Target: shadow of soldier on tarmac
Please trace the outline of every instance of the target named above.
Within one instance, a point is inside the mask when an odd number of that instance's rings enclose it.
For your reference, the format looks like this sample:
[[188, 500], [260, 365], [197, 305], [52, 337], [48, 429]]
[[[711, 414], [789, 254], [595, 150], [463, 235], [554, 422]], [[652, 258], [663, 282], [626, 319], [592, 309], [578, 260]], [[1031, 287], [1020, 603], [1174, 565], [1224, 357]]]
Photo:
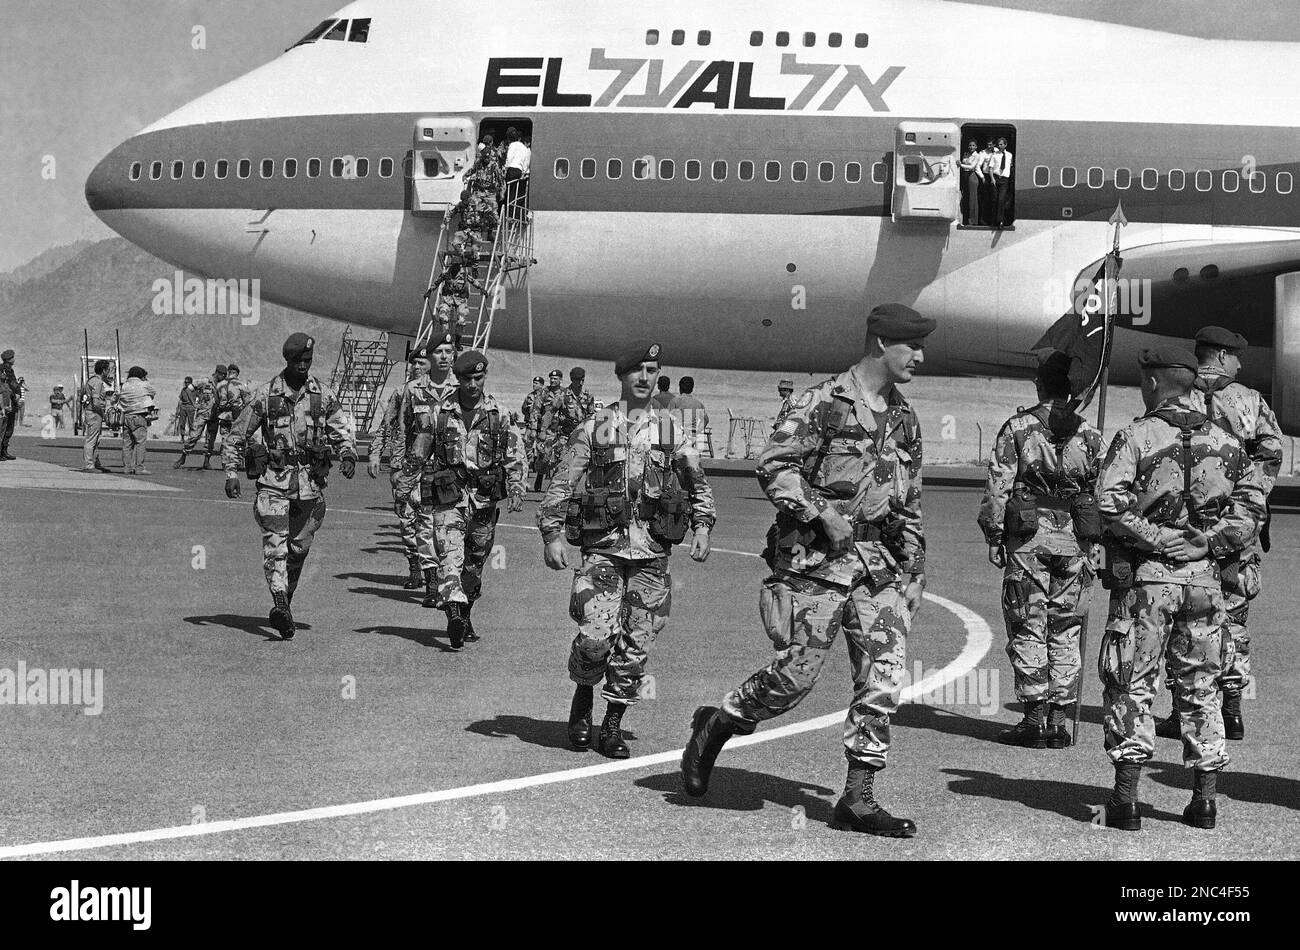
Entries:
[[[234, 631], [241, 631], [268, 641], [279, 641], [283, 639], [274, 629], [266, 617], [228, 614], [218, 614], [203, 616], [193, 616], [182, 618], [184, 622], [197, 626], [211, 626], [224, 627]], [[296, 620], [296, 626], [299, 631], [312, 629], [310, 625]]]
[[680, 806], [745, 811], [759, 811], [769, 803], [789, 809], [798, 806], [803, 807], [808, 821], [828, 823], [832, 820], [834, 802], [816, 796], [837, 796], [834, 790], [812, 783], [787, 779], [760, 772], [715, 765], [709, 784], [709, 793], [699, 800], [686, 795], [682, 788], [681, 774], [677, 769], [634, 781], [635, 786], [661, 792], [666, 803]]
[[[1098, 782], [1090, 784], [1035, 778], [1011, 778], [991, 772], [965, 769], [942, 769], [944, 774], [957, 777], [947, 785], [953, 793], [1009, 802], [1017, 802], [1033, 809], [1052, 812], [1067, 819], [1089, 823], [1094, 815], [1094, 809], [1104, 804], [1110, 794], [1108, 769], [1102, 761], [1098, 766]], [[1144, 819], [1181, 822], [1181, 814], [1161, 810], [1144, 801], [1142, 813]], [[1032, 755], [1046, 756], [1060, 753], [1035, 750], [1024, 750]]]
[[372, 626], [355, 629], [355, 633], [366, 634], [374, 634], [386, 636], [394, 636], [409, 640], [421, 646], [435, 648], [443, 652], [466, 652], [453, 650], [448, 642], [444, 642], [447, 637], [446, 631], [420, 627], [421, 628], [384, 626]]
[[[571, 748], [567, 736], [567, 720], [542, 720], [524, 716], [500, 714], [493, 718], [478, 721], [466, 726], [467, 731], [490, 738], [503, 738], [514, 737], [526, 743], [543, 747], [573, 751], [577, 756], [584, 753]], [[606, 760], [598, 755], [593, 758], [591, 754], [587, 753], [588, 764], [595, 764]], [[623, 732], [625, 738], [634, 740], [636, 736], [624, 727]]]
[[[1216, 790], [1218, 795], [1237, 801], [1284, 807], [1300, 811], [1300, 780], [1286, 777], [1235, 771], [1230, 764], [1218, 777]], [[1189, 770], [1179, 764], [1152, 762], [1143, 771], [1144, 777], [1148, 775], [1155, 781], [1165, 786], [1190, 791], [1192, 780]]]

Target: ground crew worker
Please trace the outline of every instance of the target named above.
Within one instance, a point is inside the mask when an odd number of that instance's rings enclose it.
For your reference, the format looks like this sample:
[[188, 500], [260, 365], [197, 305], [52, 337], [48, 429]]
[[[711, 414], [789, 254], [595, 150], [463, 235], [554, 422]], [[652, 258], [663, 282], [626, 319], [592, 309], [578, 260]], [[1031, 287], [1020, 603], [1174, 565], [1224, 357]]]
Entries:
[[139, 366], [132, 366], [128, 371], [128, 376], [115, 400], [123, 415], [121, 439], [124, 473], [128, 475], [147, 475], [152, 474], [144, 467], [150, 421], [157, 419], [157, 410], [155, 402], [156, 390], [147, 380], [147, 372]]
[[1057, 351], [1040, 364], [1036, 375], [1037, 405], [1019, 410], [1000, 428], [988, 468], [987, 485], [977, 520], [989, 547], [989, 562], [1004, 570], [1002, 606], [1008, 634], [1007, 653], [1014, 671], [1016, 695], [1024, 710], [1020, 723], [998, 735], [1000, 742], [1034, 748], [1066, 748], [1072, 740], [1065, 723], [1079, 687], [1081, 634], [1087, 622], [1090, 590], [1094, 575], [1093, 551], [1102, 534], [1095, 487], [1103, 448], [1100, 432], [1071, 409], [1070, 358]]
[[1110, 611], [1097, 665], [1103, 685], [1103, 720], [1106, 750], [1115, 767], [1114, 791], [1105, 806], [1105, 825], [1126, 830], [1140, 830], [1138, 786], [1142, 764], [1153, 756], [1154, 730], [1151, 709], [1162, 657], [1166, 660], [1182, 729], [1184, 765], [1194, 769], [1193, 799], [1183, 812], [1183, 822], [1196, 828], [1214, 828], [1216, 775], [1228, 762], [1217, 685], [1222, 669], [1231, 664], [1231, 638], [1226, 631], [1221, 575], [1254, 540], [1266, 506], [1263, 486], [1241, 442], [1228, 430], [1209, 421], [1191, 395], [1198, 366], [1193, 353], [1174, 345], [1141, 351], [1141, 394], [1149, 412], [1118, 431], [1105, 456], [1098, 483], [1100, 513], [1108, 536]]
[[68, 401], [63, 384], [56, 384], [49, 398], [49, 402], [53, 425], [56, 430], [65, 428], [64, 411]]
[[0, 356], [0, 386], [7, 390], [9, 394], [10, 408], [6, 417], [0, 420], [0, 460], [16, 460], [9, 452], [9, 445], [16, 425], [20, 420], [24, 402], [24, 384], [16, 377], [13, 367], [16, 351], [7, 348]]
[[439, 607], [436, 569], [438, 563], [431, 508], [423, 503], [424, 484], [432, 474], [429, 463], [431, 457], [438, 406], [454, 391], [455, 381], [449, 371], [455, 357], [456, 347], [451, 333], [430, 339], [433, 369], [426, 373], [419, 373], [404, 386], [391, 432], [387, 440], [392, 452], [390, 466], [396, 473], [393, 477], [395, 507], [400, 511], [399, 518], [409, 518], [409, 527], [403, 526], [412, 536], [425, 590], [422, 606], [430, 608]]
[[[424, 570], [436, 568], [431, 534], [427, 537], [422, 558], [416, 526], [417, 517], [418, 485], [413, 490], [414, 498], [402, 495], [398, 489], [398, 478], [402, 470], [406, 439], [401, 426], [402, 398], [407, 389], [405, 384], [393, 393], [383, 415], [380, 429], [370, 446], [367, 470], [371, 478], [377, 477], [383, 452], [387, 450], [390, 455], [390, 481], [401, 539], [408, 566], [408, 574], [402, 588], [415, 591], [424, 585]], [[413, 349], [408, 358], [411, 365], [412, 379], [427, 379], [433, 386], [435, 392], [445, 396], [455, 385], [450, 373], [455, 353], [453, 338], [447, 333]]]
[[111, 376], [111, 364], [109, 360], [101, 359], [94, 363], [94, 374], [85, 383], [82, 396], [84, 406], [83, 421], [83, 471], [107, 471], [101, 463], [98, 456], [98, 447], [102, 434], [104, 418], [108, 410], [109, 383]]
[[905, 640], [925, 587], [925, 557], [921, 510], [922, 439], [916, 414], [898, 390], [923, 360], [924, 339], [935, 329], [936, 322], [899, 303], [876, 306], [868, 317], [864, 356], [854, 367], [803, 392], [760, 455], [757, 472], [761, 486], [778, 511], [764, 556], [773, 572], [760, 589], [760, 611], [766, 632], [778, 650], [772, 662], [726, 695], [721, 707], [697, 708], [681, 765], [685, 791], [695, 797], [705, 794], [716, 755], [731, 735], [751, 733], [759, 722], [792, 710], [812, 689], [838, 632], [845, 630], [855, 689], [844, 732], [848, 773], [844, 795], [836, 805], [834, 827], [892, 837], [911, 837], [917, 829], [913, 821], [892, 816], [875, 801], [874, 775], [885, 766], [890, 744], [890, 716], [896, 709], [905, 671]]
[[782, 400], [776, 416], [773, 429], [778, 427], [791, 410], [793, 405], [793, 380], [782, 378], [778, 383], [778, 393]]
[[506, 500], [509, 512], [523, 510], [525, 460], [521, 434], [497, 400], [483, 390], [488, 363], [484, 354], [470, 350], [456, 359], [453, 369], [458, 386], [437, 407], [429, 456], [425, 461], [419, 506], [431, 519], [437, 559], [437, 600], [447, 612], [448, 636], [453, 650], [479, 639], [472, 625], [471, 611], [482, 591], [482, 570], [492, 550], [500, 500]]
[[194, 452], [199, 442], [206, 433], [207, 439], [202, 468], [209, 469], [208, 459], [215, 454], [215, 442], [220, 423], [218, 409], [219, 387], [227, 379], [228, 367], [219, 363], [209, 379], [207, 387], [201, 387], [196, 412], [197, 427], [190, 437], [182, 442], [180, 455], [172, 467], [178, 469], [184, 466], [188, 453]]
[[542, 393], [534, 410], [534, 443], [537, 475], [534, 486], [534, 491], [540, 491], [543, 477], [550, 474], [555, 467], [571, 433], [576, 429], [582, 419], [580, 406], [572, 390], [562, 386], [563, 374], [558, 368], [548, 373], [548, 386]]
[[621, 385], [621, 399], [603, 408], [574, 431], [559, 461], [537, 514], [546, 565], [556, 571], [569, 567], [564, 541], [580, 546], [582, 563], [575, 569], [569, 612], [579, 627], [570, 650], [568, 673], [576, 685], [570, 709], [567, 737], [577, 750], [591, 745], [593, 686], [602, 681], [607, 708], [597, 741], [598, 751], [614, 759], [630, 757], [620, 723], [628, 706], [638, 701], [651, 643], [667, 624], [671, 587], [667, 562], [673, 545], [685, 540], [688, 527], [692, 530], [690, 557], [703, 562], [710, 552], [710, 532], [716, 519], [713, 496], [694, 447], [685, 442], [679, 425], [651, 404], [662, 353], [660, 343], [636, 342], [618, 358], [614, 366]]
[[521, 406], [521, 428], [523, 435], [524, 445], [528, 458], [530, 471], [534, 470], [534, 436], [533, 417], [546, 382], [542, 376], [534, 376], [532, 380], [532, 389], [525, 397]]
[[[1248, 345], [1245, 337], [1219, 326], [1207, 326], [1197, 332], [1195, 352], [1200, 366], [1192, 403], [1205, 411], [1211, 420], [1227, 428], [1241, 441], [1254, 466], [1266, 496], [1271, 493], [1283, 459], [1283, 442], [1275, 415], [1260, 393], [1234, 380], [1240, 368], [1240, 353]], [[1225, 739], [1238, 740], [1244, 739], [1244, 719], [1241, 707], [1242, 692], [1250, 682], [1250, 656], [1251, 638], [1246, 627], [1250, 603], [1259, 593], [1261, 585], [1261, 549], [1268, 550], [1268, 507], [1259, 540], [1242, 553], [1236, 571], [1225, 571], [1223, 589], [1227, 628], [1233, 640], [1233, 662], [1223, 668], [1218, 685], [1221, 691]], [[1157, 736], [1179, 739], [1181, 730], [1176, 710], [1156, 727]]]
[[241, 497], [239, 469], [256, 479], [255, 519], [262, 530], [264, 571], [274, 604], [268, 619], [285, 640], [292, 639], [297, 627], [290, 607], [306, 557], [327, 512], [324, 492], [331, 463], [331, 446], [338, 453], [340, 473], [352, 479], [356, 461], [354, 432], [335, 395], [309, 372], [314, 354], [314, 338], [302, 333], [292, 333], [281, 348], [287, 367], [269, 382], [258, 387], [234, 423], [223, 446], [222, 461], [226, 476], [225, 491], [228, 498]]

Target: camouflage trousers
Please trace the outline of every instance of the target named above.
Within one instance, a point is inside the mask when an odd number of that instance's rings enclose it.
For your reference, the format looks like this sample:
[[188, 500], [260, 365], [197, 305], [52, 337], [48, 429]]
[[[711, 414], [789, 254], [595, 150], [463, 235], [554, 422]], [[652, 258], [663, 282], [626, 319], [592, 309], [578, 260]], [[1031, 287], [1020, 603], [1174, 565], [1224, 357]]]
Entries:
[[287, 592], [291, 595], [296, 588], [301, 571], [310, 549], [315, 534], [322, 525], [326, 511], [325, 497], [310, 499], [293, 499], [280, 492], [263, 489], [257, 492], [254, 504], [255, 518], [262, 531], [263, 539], [264, 571], [270, 590]]
[[890, 743], [890, 717], [897, 709], [905, 672], [905, 647], [911, 619], [902, 590], [896, 585], [886, 586], [873, 594], [864, 584], [848, 589], [793, 575], [773, 575], [765, 580], [760, 591], [760, 613], [765, 631], [778, 650], [772, 662], [725, 696], [722, 708], [733, 718], [752, 723], [774, 718], [795, 708], [812, 690], [837, 635], [843, 628], [852, 669], [853, 697], [842, 735], [847, 759], [876, 768], [885, 768]]
[[419, 559], [421, 568], [432, 568], [436, 566], [436, 561], [432, 554], [432, 543], [430, 538], [428, 563], [425, 562], [417, 545], [417, 532], [418, 484], [411, 498], [404, 496], [399, 492], [395, 477], [390, 480], [393, 490], [394, 512], [398, 521], [399, 533], [405, 556], [409, 561]]
[[1006, 651], [1014, 672], [1016, 697], [1022, 702], [1041, 701], [1062, 705], [1074, 702], [1081, 668], [1080, 634], [1087, 620], [1093, 572], [1088, 557], [1083, 554], [1012, 553], [1008, 555], [1002, 590], [1002, 608], [1008, 635]]
[[1103, 721], [1106, 751], [1113, 761], [1146, 762], [1154, 753], [1154, 721], [1151, 710], [1163, 658], [1174, 693], [1174, 708], [1181, 720], [1184, 765], [1205, 771], [1219, 770], [1228, 763], [1217, 684], [1220, 671], [1232, 662], [1232, 642], [1224, 630], [1224, 597], [1219, 589], [1168, 583], [1142, 582], [1129, 589], [1112, 592], [1109, 615], [1097, 666], [1103, 686]]
[[1219, 679], [1219, 688], [1242, 690], [1249, 684], [1251, 676], [1250, 654], [1251, 640], [1247, 626], [1250, 601], [1259, 595], [1261, 587], [1259, 560], [1253, 558], [1240, 563], [1237, 584], [1224, 586], [1224, 603], [1226, 615], [1226, 628], [1231, 637], [1233, 649], [1232, 662], [1224, 666]]
[[580, 627], [571, 647], [568, 670], [571, 679], [578, 684], [594, 685], [604, 680], [602, 695], [607, 701], [628, 704], [637, 702], [647, 663], [649, 646], [666, 625], [671, 605], [671, 583], [667, 557], [634, 560], [612, 557], [596, 552], [587, 552], [575, 572], [570, 601], [570, 616]]
[[565, 437], [557, 430], [545, 430], [536, 437], [533, 450], [534, 468], [539, 474], [548, 475], [552, 473], [567, 443]]
[[470, 313], [468, 302], [462, 298], [450, 298], [444, 297], [439, 303], [436, 313], [436, 318], [442, 332], [451, 332], [453, 323], [458, 330], [463, 329], [467, 323]]
[[499, 516], [499, 508], [492, 506], [472, 511], [460, 506], [424, 512], [420, 515], [430, 519], [437, 564], [437, 597], [440, 607], [450, 603], [474, 603], [481, 595], [482, 571], [493, 546], [495, 529]]

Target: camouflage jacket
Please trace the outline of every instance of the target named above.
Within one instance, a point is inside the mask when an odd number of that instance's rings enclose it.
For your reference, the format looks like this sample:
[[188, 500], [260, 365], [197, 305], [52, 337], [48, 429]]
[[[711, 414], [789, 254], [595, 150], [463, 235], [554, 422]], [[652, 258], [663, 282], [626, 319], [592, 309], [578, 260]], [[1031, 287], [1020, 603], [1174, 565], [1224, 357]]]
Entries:
[[530, 391], [524, 398], [521, 408], [521, 417], [525, 428], [529, 430], [533, 429], [533, 415], [543, 391]]
[[495, 196], [504, 183], [504, 172], [498, 163], [493, 160], [479, 160], [467, 171], [463, 179], [464, 185], [472, 193], [488, 193]]
[[[598, 408], [598, 404], [593, 395], [588, 391], [584, 389], [583, 391], [574, 393], [576, 402], [581, 413], [579, 421], [584, 421], [594, 415]], [[573, 392], [571, 386], [569, 392]]]
[[[457, 392], [453, 389], [436, 408], [434, 429], [448, 429], [455, 433], [454, 442], [443, 446], [445, 458], [431, 459], [436, 449], [435, 440], [416, 440], [411, 451], [429, 452], [422, 457], [411, 454], [406, 457], [399, 485], [405, 482], [408, 472], [436, 468], [451, 468], [461, 492], [460, 506], [475, 510], [494, 506], [497, 502], [482, 491], [479, 477], [503, 468], [508, 496], [523, 498], [525, 491], [524, 481], [527, 465], [520, 431], [501, 404], [491, 394], [484, 394], [479, 403], [468, 411], [461, 406]], [[492, 431], [494, 427], [504, 441], [494, 455]]]
[[782, 399], [776, 415], [773, 428], [779, 426], [791, 410], [795, 402], [795, 397], [791, 396]]
[[[401, 404], [402, 388], [393, 392], [382, 414], [379, 427], [369, 446], [368, 459], [372, 463], [381, 460], [395, 429]], [[394, 472], [397, 467], [393, 466]]]
[[[777, 509], [776, 525], [769, 534], [772, 569], [849, 587], [870, 574], [875, 581], [924, 572], [925, 552], [921, 507], [922, 440], [917, 416], [896, 387], [889, 390], [885, 412], [878, 419], [869, 408], [866, 396], [852, 369], [806, 390], [795, 401], [759, 457], [757, 472], [759, 483]], [[885, 530], [889, 540], [857, 540], [846, 554], [832, 559], [823, 529], [815, 520], [828, 507], [832, 507], [863, 534], [868, 524]], [[824, 438], [836, 395], [850, 401], [844, 425], [829, 441]]]
[[257, 481], [257, 489], [275, 491], [300, 499], [315, 499], [323, 493], [328, 466], [312, 459], [308, 453], [314, 449], [322, 454], [332, 447], [340, 459], [356, 459], [355, 440], [351, 419], [344, 413], [334, 394], [315, 377], [309, 376], [301, 389], [294, 393], [281, 374], [255, 390], [235, 421], [223, 444], [222, 461], [227, 478], [237, 477], [244, 466], [244, 448], [257, 434], [271, 456], [271, 463]]
[[[1107, 452], [1098, 480], [1099, 509], [1108, 535], [1138, 553], [1140, 561], [1135, 574], [1136, 580], [1217, 588], [1221, 585], [1218, 561], [1247, 549], [1253, 540], [1263, 515], [1265, 498], [1262, 481], [1238, 439], [1221, 426], [1211, 424], [1189, 396], [1170, 400], [1118, 431]], [[1172, 561], [1154, 553], [1165, 540], [1176, 538], [1191, 523], [1208, 536], [1211, 556], [1196, 562]], [[1191, 479], [1191, 513], [1183, 502], [1184, 477], [1180, 423], [1193, 428], [1190, 447], [1193, 468]]]
[[[407, 382], [398, 392], [398, 404], [395, 416], [389, 428], [385, 430], [383, 446], [390, 453], [390, 468], [395, 472], [406, 472], [406, 454], [413, 453], [422, 460], [406, 475], [405, 483], [408, 488], [418, 479], [422, 463], [428, 460], [430, 450], [423, 444], [430, 440], [437, 408], [456, 388], [455, 375], [449, 372], [440, 383], [427, 374], [417, 376]], [[396, 482], [403, 482], [400, 473]]]
[[1270, 493], [1280, 470], [1283, 458], [1282, 435], [1274, 413], [1260, 393], [1223, 375], [1202, 367], [1190, 404], [1205, 413], [1208, 402], [1210, 418], [1228, 429], [1240, 440], [1259, 473], [1266, 494]]
[[240, 413], [251, 397], [251, 388], [241, 380], [225, 380], [216, 384], [214, 396], [215, 405], [209, 410], [219, 418], [233, 419]]
[[[1060, 416], [1065, 438], [1055, 440], [1049, 422], [1053, 408], [1064, 410], [1063, 404], [1047, 401], [1011, 416], [999, 431], [988, 467], [987, 483], [978, 519], [978, 523], [989, 546], [1003, 545], [1006, 502], [1014, 492], [1066, 499], [1081, 493], [1095, 494], [1103, 447], [1099, 430], [1071, 412], [1068, 421]], [[1012, 539], [1008, 551], [1030, 554], [1072, 555], [1081, 553], [1069, 509], [1038, 507], [1039, 530], [1032, 536]], [[1077, 420], [1078, 426], [1071, 435], [1066, 435]]]
[[535, 405], [533, 426], [535, 437], [543, 438], [550, 434], [561, 439], [567, 439], [580, 423], [586, 418], [579, 403], [572, 390], [567, 387], [560, 387], [553, 390], [548, 387], [539, 394]]
[[594, 551], [613, 557], [636, 560], [663, 557], [670, 551], [651, 536], [644, 503], [658, 498], [672, 466], [689, 498], [691, 528], [712, 528], [717, 519], [713, 495], [702, 468], [698, 451], [685, 438], [679, 426], [651, 405], [630, 417], [617, 401], [600, 410], [572, 433], [538, 510], [537, 522], [545, 542], [564, 538], [568, 501], [583, 492], [592, 461], [592, 445], [608, 449], [613, 463], [624, 462], [623, 496], [627, 499], [628, 527], [615, 527], [599, 537], [584, 538], [583, 552]]

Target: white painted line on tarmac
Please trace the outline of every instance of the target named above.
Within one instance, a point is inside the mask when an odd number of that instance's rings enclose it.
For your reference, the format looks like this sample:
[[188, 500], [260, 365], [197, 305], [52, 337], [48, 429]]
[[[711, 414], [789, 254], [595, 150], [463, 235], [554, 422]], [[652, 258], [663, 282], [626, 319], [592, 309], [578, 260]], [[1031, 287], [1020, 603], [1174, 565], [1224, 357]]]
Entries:
[[[683, 749], [674, 750], [570, 769], [443, 790], [242, 818], [138, 831], [0, 847], [0, 859], [25, 857], [189, 838], [282, 825], [367, 814], [509, 792], [596, 777], [624, 771], [678, 762]], [[968, 631], [964, 648], [951, 663], [903, 690], [899, 699], [904, 702], [963, 676], [979, 663], [993, 643], [989, 626], [978, 614], [961, 604], [927, 592], [924, 597], [956, 615]], [[749, 736], [733, 739], [723, 751], [768, 742], [842, 723], [848, 711], [843, 711], [757, 732]]]

